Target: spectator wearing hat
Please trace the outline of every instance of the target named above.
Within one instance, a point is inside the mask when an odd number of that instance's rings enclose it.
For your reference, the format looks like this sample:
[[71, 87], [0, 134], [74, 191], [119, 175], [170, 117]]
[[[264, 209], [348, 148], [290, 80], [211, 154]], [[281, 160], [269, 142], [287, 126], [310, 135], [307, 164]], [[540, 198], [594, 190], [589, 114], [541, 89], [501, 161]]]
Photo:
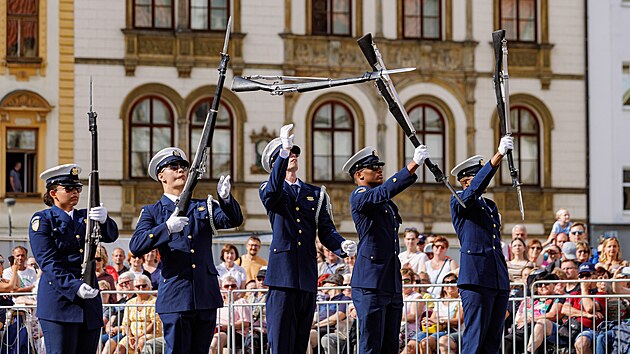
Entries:
[[[108, 216], [107, 209], [102, 205], [88, 210], [74, 208], [78, 205], [82, 186], [79, 177], [81, 170], [80, 166], [75, 164], [66, 164], [51, 168], [43, 172], [40, 176], [46, 183], [46, 191], [42, 199], [49, 208], [35, 213], [31, 219], [29, 231], [30, 245], [36, 259], [42, 270], [37, 297], [37, 313], [45, 338], [46, 352], [50, 354], [61, 353], [95, 353], [98, 345], [100, 329], [103, 325], [102, 302], [95, 284], [85, 284], [81, 277], [87, 218], [96, 221], [100, 224], [101, 242], [109, 243], [118, 239], [118, 229], [116, 223]], [[96, 274], [91, 275], [96, 279]]]
[[427, 243], [424, 247], [423, 251], [427, 256], [427, 257], [430, 261], [434, 256], [433, 247], [433, 243], [431, 242], [432, 243]]
[[398, 257], [399, 257], [402, 268], [410, 268], [414, 273], [418, 273], [420, 269], [420, 265], [423, 264], [429, 260], [426, 254], [419, 249], [419, 244], [424, 244], [426, 238], [425, 235], [420, 235], [416, 228], [407, 228], [404, 232], [404, 240], [406, 248], [406, 251], [400, 253]]
[[400, 252], [398, 231], [402, 220], [396, 205], [391, 199], [413, 184], [417, 178], [416, 171], [429, 156], [426, 146], [420, 145], [415, 149], [413, 159], [401, 170], [385, 181], [383, 174], [383, 163], [373, 147], [368, 146], [353, 155], [343, 166], [343, 172], [348, 173], [357, 185], [350, 197], [351, 213], [359, 239], [359, 250], [352, 281], [352, 297], [357, 311], [360, 334], [358, 346], [361, 353], [395, 352], [398, 348], [400, 325], [403, 310], [401, 269], [400, 260], [397, 256]]
[[[562, 242], [562, 246], [558, 245], [550, 245], [547, 250], [549, 256], [548, 261], [546, 268], [550, 273], [555, 269], [561, 267], [561, 263], [565, 260], [574, 260], [577, 258], [576, 253], [576, 244], [570, 241]], [[560, 249], [561, 250], [559, 253], [555, 253]], [[556, 235], [560, 236], [561, 234]]]
[[338, 256], [352, 256], [356, 254], [356, 243], [350, 240], [346, 240], [337, 232], [330, 215], [329, 198], [323, 189], [303, 182], [297, 176], [301, 149], [294, 144], [293, 123], [280, 128], [280, 137], [272, 140], [264, 149], [261, 158], [261, 163], [264, 170], [270, 173], [269, 179], [260, 186], [259, 195], [268, 215], [273, 233], [265, 282], [269, 289], [267, 297], [267, 326], [270, 349], [272, 353], [306, 353], [316, 301], [317, 283], [317, 266], [315, 242], [317, 235], [322, 244]]
[[217, 308], [221, 308], [223, 304], [219, 288], [217, 273], [211, 250], [212, 246], [213, 230], [237, 227], [242, 223], [243, 218], [239, 204], [231, 194], [230, 176], [220, 178], [217, 185], [218, 199], [192, 199], [184, 216], [179, 216], [179, 208], [176, 203], [184, 188], [188, 177], [189, 164], [183, 151], [178, 148], [171, 147], [160, 150], [151, 160], [148, 167], [148, 176], [161, 184], [164, 193], [159, 201], [152, 205], [144, 206], [141, 210], [136, 228], [129, 245], [131, 252], [139, 258], [157, 248], [161, 257], [162, 264], [161, 277], [156, 304], [156, 309], [164, 325], [164, 335], [167, 353], [208, 353], [211, 338], [208, 334], [214, 330], [217, 317]]
[[466, 353], [497, 353], [503, 334], [504, 320], [507, 309], [510, 284], [505, 258], [501, 250], [501, 220], [496, 202], [482, 196], [495, 174], [505, 154], [513, 148], [513, 137], [505, 136], [500, 141], [497, 151], [488, 163], [483, 164], [483, 156], [477, 155], [470, 158], [457, 165], [451, 172], [461, 184], [464, 190], [458, 194], [466, 207], [461, 206], [453, 196], [450, 201], [452, 221], [461, 245], [460, 269], [458, 286], [460, 290], [464, 312], [465, 329], [463, 334], [461, 352]]

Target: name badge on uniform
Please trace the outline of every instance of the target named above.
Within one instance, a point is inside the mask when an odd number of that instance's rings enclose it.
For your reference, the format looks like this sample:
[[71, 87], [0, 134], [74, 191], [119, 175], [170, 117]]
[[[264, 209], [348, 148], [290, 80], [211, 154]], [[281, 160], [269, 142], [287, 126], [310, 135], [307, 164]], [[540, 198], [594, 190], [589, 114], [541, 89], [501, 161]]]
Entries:
[[206, 208], [203, 206], [199, 206], [197, 210], [200, 212], [204, 211]]
[[316, 199], [312, 196], [308, 196], [305, 198], [309, 201], [313, 201]]

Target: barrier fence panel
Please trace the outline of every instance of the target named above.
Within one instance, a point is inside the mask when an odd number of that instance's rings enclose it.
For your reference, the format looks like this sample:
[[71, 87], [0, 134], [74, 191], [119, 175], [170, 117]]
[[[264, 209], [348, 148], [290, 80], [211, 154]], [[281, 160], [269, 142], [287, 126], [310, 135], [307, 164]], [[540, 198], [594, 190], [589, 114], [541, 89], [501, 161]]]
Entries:
[[[513, 283], [506, 317], [505, 334], [501, 347], [500, 354], [542, 353], [547, 354], [591, 353], [598, 354], [630, 353], [630, 294], [612, 294], [613, 283], [627, 283], [629, 279], [592, 279], [576, 281], [536, 281], [529, 289], [520, 283]], [[455, 291], [448, 294], [447, 288], [455, 285], [427, 285], [414, 284], [403, 286], [403, 313], [400, 329], [399, 348], [401, 353], [434, 353], [461, 354], [464, 323], [461, 300]], [[103, 298], [110, 297], [121, 303], [103, 303], [104, 324], [97, 353], [110, 354], [115, 352], [157, 354], [166, 353], [161, 320], [155, 312], [156, 291], [102, 291]], [[266, 310], [266, 289], [222, 291], [225, 306], [217, 311], [217, 325], [212, 335], [210, 353], [268, 354]], [[310, 334], [307, 354], [356, 354], [359, 334], [355, 311], [346, 286], [320, 288]], [[0, 307], [0, 354], [25, 353], [45, 353], [44, 339], [35, 309], [35, 294], [0, 294], [4, 305]], [[447, 297], [435, 299], [429, 296], [429, 288], [438, 288]], [[580, 289], [579, 293], [571, 295], [559, 293], [567, 288]]]

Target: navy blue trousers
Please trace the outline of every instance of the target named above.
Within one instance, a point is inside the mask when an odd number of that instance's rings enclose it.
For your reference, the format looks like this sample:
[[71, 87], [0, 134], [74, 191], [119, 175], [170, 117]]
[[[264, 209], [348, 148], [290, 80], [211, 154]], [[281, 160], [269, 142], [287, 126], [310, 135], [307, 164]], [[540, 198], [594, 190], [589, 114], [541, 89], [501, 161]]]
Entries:
[[40, 325], [41, 325], [45, 340], [46, 354], [53, 354], [95, 353], [97, 349], [100, 336], [100, 328], [89, 330], [85, 323], [73, 323], [52, 321], [40, 319]]
[[357, 312], [360, 334], [358, 346], [361, 354], [389, 353], [396, 354], [399, 352], [399, 337], [403, 308], [403, 299], [401, 293], [392, 293], [380, 291], [372, 289], [352, 288], [352, 299]]
[[464, 315], [464, 319], [465, 327], [462, 339], [462, 353], [471, 354], [497, 354], [503, 337], [503, 332], [505, 321], [509, 295], [507, 290], [492, 289], [478, 286], [467, 286], [464, 288], [460, 288], [460, 293]]
[[308, 292], [297, 289], [270, 287], [266, 300], [266, 305], [267, 327], [269, 346], [272, 354], [306, 353], [315, 309], [316, 300], [315, 293]]
[[203, 354], [208, 354], [213, 332], [216, 325], [216, 309], [200, 310], [170, 313], [160, 313], [159, 316], [162, 321], [164, 337], [166, 344], [166, 353], [171, 354], [184, 354], [188, 353]]

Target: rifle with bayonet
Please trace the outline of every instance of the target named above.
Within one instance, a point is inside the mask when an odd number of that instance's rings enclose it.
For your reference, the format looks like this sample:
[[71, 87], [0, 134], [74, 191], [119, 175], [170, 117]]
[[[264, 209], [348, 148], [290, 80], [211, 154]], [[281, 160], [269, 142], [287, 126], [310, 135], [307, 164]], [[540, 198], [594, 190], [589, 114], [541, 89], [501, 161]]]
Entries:
[[[505, 37], [506, 30], [499, 30], [492, 33], [493, 46], [495, 57], [495, 68], [493, 82], [497, 103], [497, 112], [501, 127], [501, 132], [503, 136], [512, 136], [510, 113], [509, 94], [508, 56], [507, 43]], [[515, 167], [512, 150], [508, 150], [506, 154], [508, 162], [509, 171], [512, 181], [512, 187], [516, 189], [522, 220], [524, 220], [524, 208], [521, 187], [521, 183], [519, 182], [518, 171]]]
[[[389, 75], [385, 74], [375, 80], [376, 85], [381, 95], [387, 104], [390, 111], [402, 129], [407, 138], [410, 140], [414, 147], [418, 147], [421, 144], [416, 135], [416, 132], [392, 82]], [[357, 42], [368, 62], [376, 72], [383, 71], [387, 71], [380, 53], [373, 40], [370, 32], [359, 39]], [[434, 176], [436, 181], [445, 185], [463, 208], [467, 207], [463, 202], [449, 182], [447, 178], [437, 165], [433, 163], [430, 159], [426, 159], [424, 163]]]
[[186, 216], [188, 207], [192, 198], [193, 191], [197, 184], [198, 180], [202, 178], [205, 171], [206, 161], [209, 147], [211, 148], [219, 106], [227, 69], [227, 65], [230, 59], [229, 54], [227, 53], [232, 21], [231, 16], [228, 20], [223, 49], [221, 53], [221, 60], [218, 68], [219, 76], [214, 98], [212, 104], [207, 113], [203, 128], [194, 159], [190, 167], [188, 176], [183, 190], [179, 197], [175, 203], [176, 207], [174, 213], [180, 216]]
[[[92, 80], [90, 77], [90, 102], [88, 116], [89, 132], [90, 130], [92, 143], [91, 149], [92, 159], [91, 164], [92, 164], [88, 182], [88, 211], [95, 207], [100, 206], [99, 174], [98, 167], [98, 149], [97, 118], [97, 113], [93, 111]], [[96, 263], [95, 258], [97, 249], [100, 242], [101, 235], [99, 221], [91, 220], [88, 216], [86, 219], [86, 235], [85, 233], [84, 256], [82, 266], [82, 280], [87, 284], [93, 288], [98, 289], [96, 278], [95, 269]]]
[[[366, 82], [372, 80], [376, 80], [385, 75], [412, 71], [416, 68], [403, 68], [399, 69], [381, 71], [367, 72], [363, 75], [358, 77], [334, 79], [328, 78], [318, 78], [278, 76], [234, 77], [231, 90], [237, 92], [256, 91], [260, 90], [269, 92], [273, 95], [282, 95], [288, 92], [307, 92], [327, 88]], [[300, 82], [280, 84], [278, 81], [268, 84], [254, 80], [253, 78], [267, 80], [280, 80], [284, 81], [309, 80], [306, 82]]]

